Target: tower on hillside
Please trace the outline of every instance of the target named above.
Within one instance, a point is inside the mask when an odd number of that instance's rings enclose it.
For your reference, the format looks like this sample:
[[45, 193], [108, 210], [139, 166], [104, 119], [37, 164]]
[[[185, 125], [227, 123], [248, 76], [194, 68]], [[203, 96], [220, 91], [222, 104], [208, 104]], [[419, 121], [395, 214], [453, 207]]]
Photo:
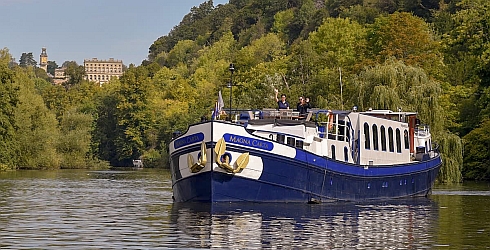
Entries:
[[42, 51], [40, 55], [40, 64], [39, 62], [40, 68], [41, 68], [45, 70], [47, 73], [48, 58], [47, 51], [46, 53], [46, 48], [44, 47], [43, 46]]

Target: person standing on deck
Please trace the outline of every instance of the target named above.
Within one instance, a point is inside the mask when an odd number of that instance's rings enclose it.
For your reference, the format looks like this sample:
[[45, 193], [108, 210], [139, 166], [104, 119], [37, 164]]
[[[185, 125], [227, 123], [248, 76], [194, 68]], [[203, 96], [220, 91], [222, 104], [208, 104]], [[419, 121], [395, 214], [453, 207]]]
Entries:
[[281, 94], [281, 100], [278, 99], [278, 91], [279, 90], [275, 89], [275, 95], [276, 101], [278, 105], [278, 109], [289, 109], [290, 107], [289, 103], [286, 100], [286, 96], [285, 94]]
[[297, 105], [297, 111], [299, 112], [300, 116], [306, 116], [306, 115], [308, 112], [308, 108], [311, 108], [309, 101], [309, 98], [304, 99], [303, 97], [299, 97], [299, 101]]

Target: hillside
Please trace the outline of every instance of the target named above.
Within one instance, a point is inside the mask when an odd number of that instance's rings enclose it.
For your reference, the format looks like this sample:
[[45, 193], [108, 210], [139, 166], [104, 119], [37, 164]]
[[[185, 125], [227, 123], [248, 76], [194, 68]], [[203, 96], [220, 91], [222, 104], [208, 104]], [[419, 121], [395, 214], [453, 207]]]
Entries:
[[[339, 109], [357, 106], [359, 110], [378, 109], [417, 111], [423, 122], [430, 125], [436, 141], [441, 145], [444, 161], [439, 182], [458, 182], [464, 179], [490, 179], [489, 129], [490, 99], [490, 39], [488, 32], [490, 13], [488, 0], [448, 0], [389, 1], [381, 0], [289, 0], [230, 0], [228, 4], [215, 6], [210, 0], [192, 9], [170, 33], [157, 39], [149, 48], [148, 60], [138, 67], [130, 66], [122, 77], [98, 88], [83, 80], [65, 87], [49, 86], [28, 69], [8, 69], [8, 53], [2, 52], [0, 77], [18, 85], [34, 87], [22, 95], [36, 93], [60, 124], [52, 134], [54, 139], [61, 136], [63, 144], [41, 143], [50, 154], [61, 153], [68, 159], [75, 157], [77, 164], [58, 158], [48, 162], [37, 152], [30, 152], [38, 160], [33, 168], [60, 167], [62, 162], [68, 167], [81, 167], [84, 161], [96, 166], [99, 160], [110, 162], [114, 166], [128, 165], [133, 159], [142, 158], [148, 167], [168, 167], [167, 145], [176, 130], [185, 131], [188, 124], [198, 122], [204, 115], [209, 117], [220, 90], [225, 100], [230, 98], [228, 85], [231, 80], [229, 65], [234, 64], [232, 101], [235, 108], [275, 108], [274, 89], [286, 94], [292, 103], [299, 96], [309, 97], [315, 108]], [[3, 128], [5, 141], [0, 159], [5, 159], [9, 166], [29, 165], [29, 160], [19, 159], [18, 148], [28, 148], [28, 141], [15, 132], [19, 126], [34, 133], [38, 127], [24, 123], [37, 116], [27, 116], [19, 110], [17, 119], [4, 119]], [[1, 114], [10, 114], [17, 109], [15, 99], [19, 94], [17, 88], [3, 88], [5, 97], [9, 92], [14, 101], [3, 106]], [[29, 85], [19, 84], [29, 78]]]

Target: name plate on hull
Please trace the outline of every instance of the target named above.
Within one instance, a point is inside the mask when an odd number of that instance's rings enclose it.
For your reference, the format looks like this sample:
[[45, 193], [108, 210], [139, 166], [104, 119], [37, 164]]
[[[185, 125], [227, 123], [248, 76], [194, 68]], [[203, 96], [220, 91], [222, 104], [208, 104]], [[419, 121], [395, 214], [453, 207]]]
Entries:
[[204, 134], [202, 133], [198, 133], [190, 135], [181, 138], [175, 141], [174, 142], [174, 148], [176, 149], [192, 144], [203, 141], [204, 139]]
[[251, 147], [264, 150], [271, 151], [272, 151], [274, 146], [273, 143], [267, 141], [241, 136], [226, 133], [226, 134], [223, 135], [224, 140], [227, 142], [240, 145]]

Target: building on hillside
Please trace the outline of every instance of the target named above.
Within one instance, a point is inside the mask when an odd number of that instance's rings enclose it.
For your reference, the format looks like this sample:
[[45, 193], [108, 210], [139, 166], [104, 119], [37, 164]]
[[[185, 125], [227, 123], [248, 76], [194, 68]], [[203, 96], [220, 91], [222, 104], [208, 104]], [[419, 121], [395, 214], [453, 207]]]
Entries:
[[40, 63], [39, 61], [40, 68], [47, 72], [48, 58], [47, 51], [46, 53], [46, 48], [44, 47], [43, 46], [42, 51], [40, 55]]
[[123, 72], [123, 65], [122, 60], [115, 60], [113, 57], [108, 60], [98, 60], [97, 58], [93, 58], [84, 60], [85, 79], [90, 81], [97, 82], [101, 85], [109, 81], [110, 79], [122, 76]]
[[10, 62], [9, 63], [9, 67], [12, 68], [15, 66], [16, 66], [20, 65], [16, 62], [16, 59], [12, 57]]
[[68, 81], [70, 77], [66, 76], [65, 71], [66, 68], [57, 68], [56, 70], [55, 68], [55, 73], [53, 77], [52, 77], [54, 85], [60, 85]]

